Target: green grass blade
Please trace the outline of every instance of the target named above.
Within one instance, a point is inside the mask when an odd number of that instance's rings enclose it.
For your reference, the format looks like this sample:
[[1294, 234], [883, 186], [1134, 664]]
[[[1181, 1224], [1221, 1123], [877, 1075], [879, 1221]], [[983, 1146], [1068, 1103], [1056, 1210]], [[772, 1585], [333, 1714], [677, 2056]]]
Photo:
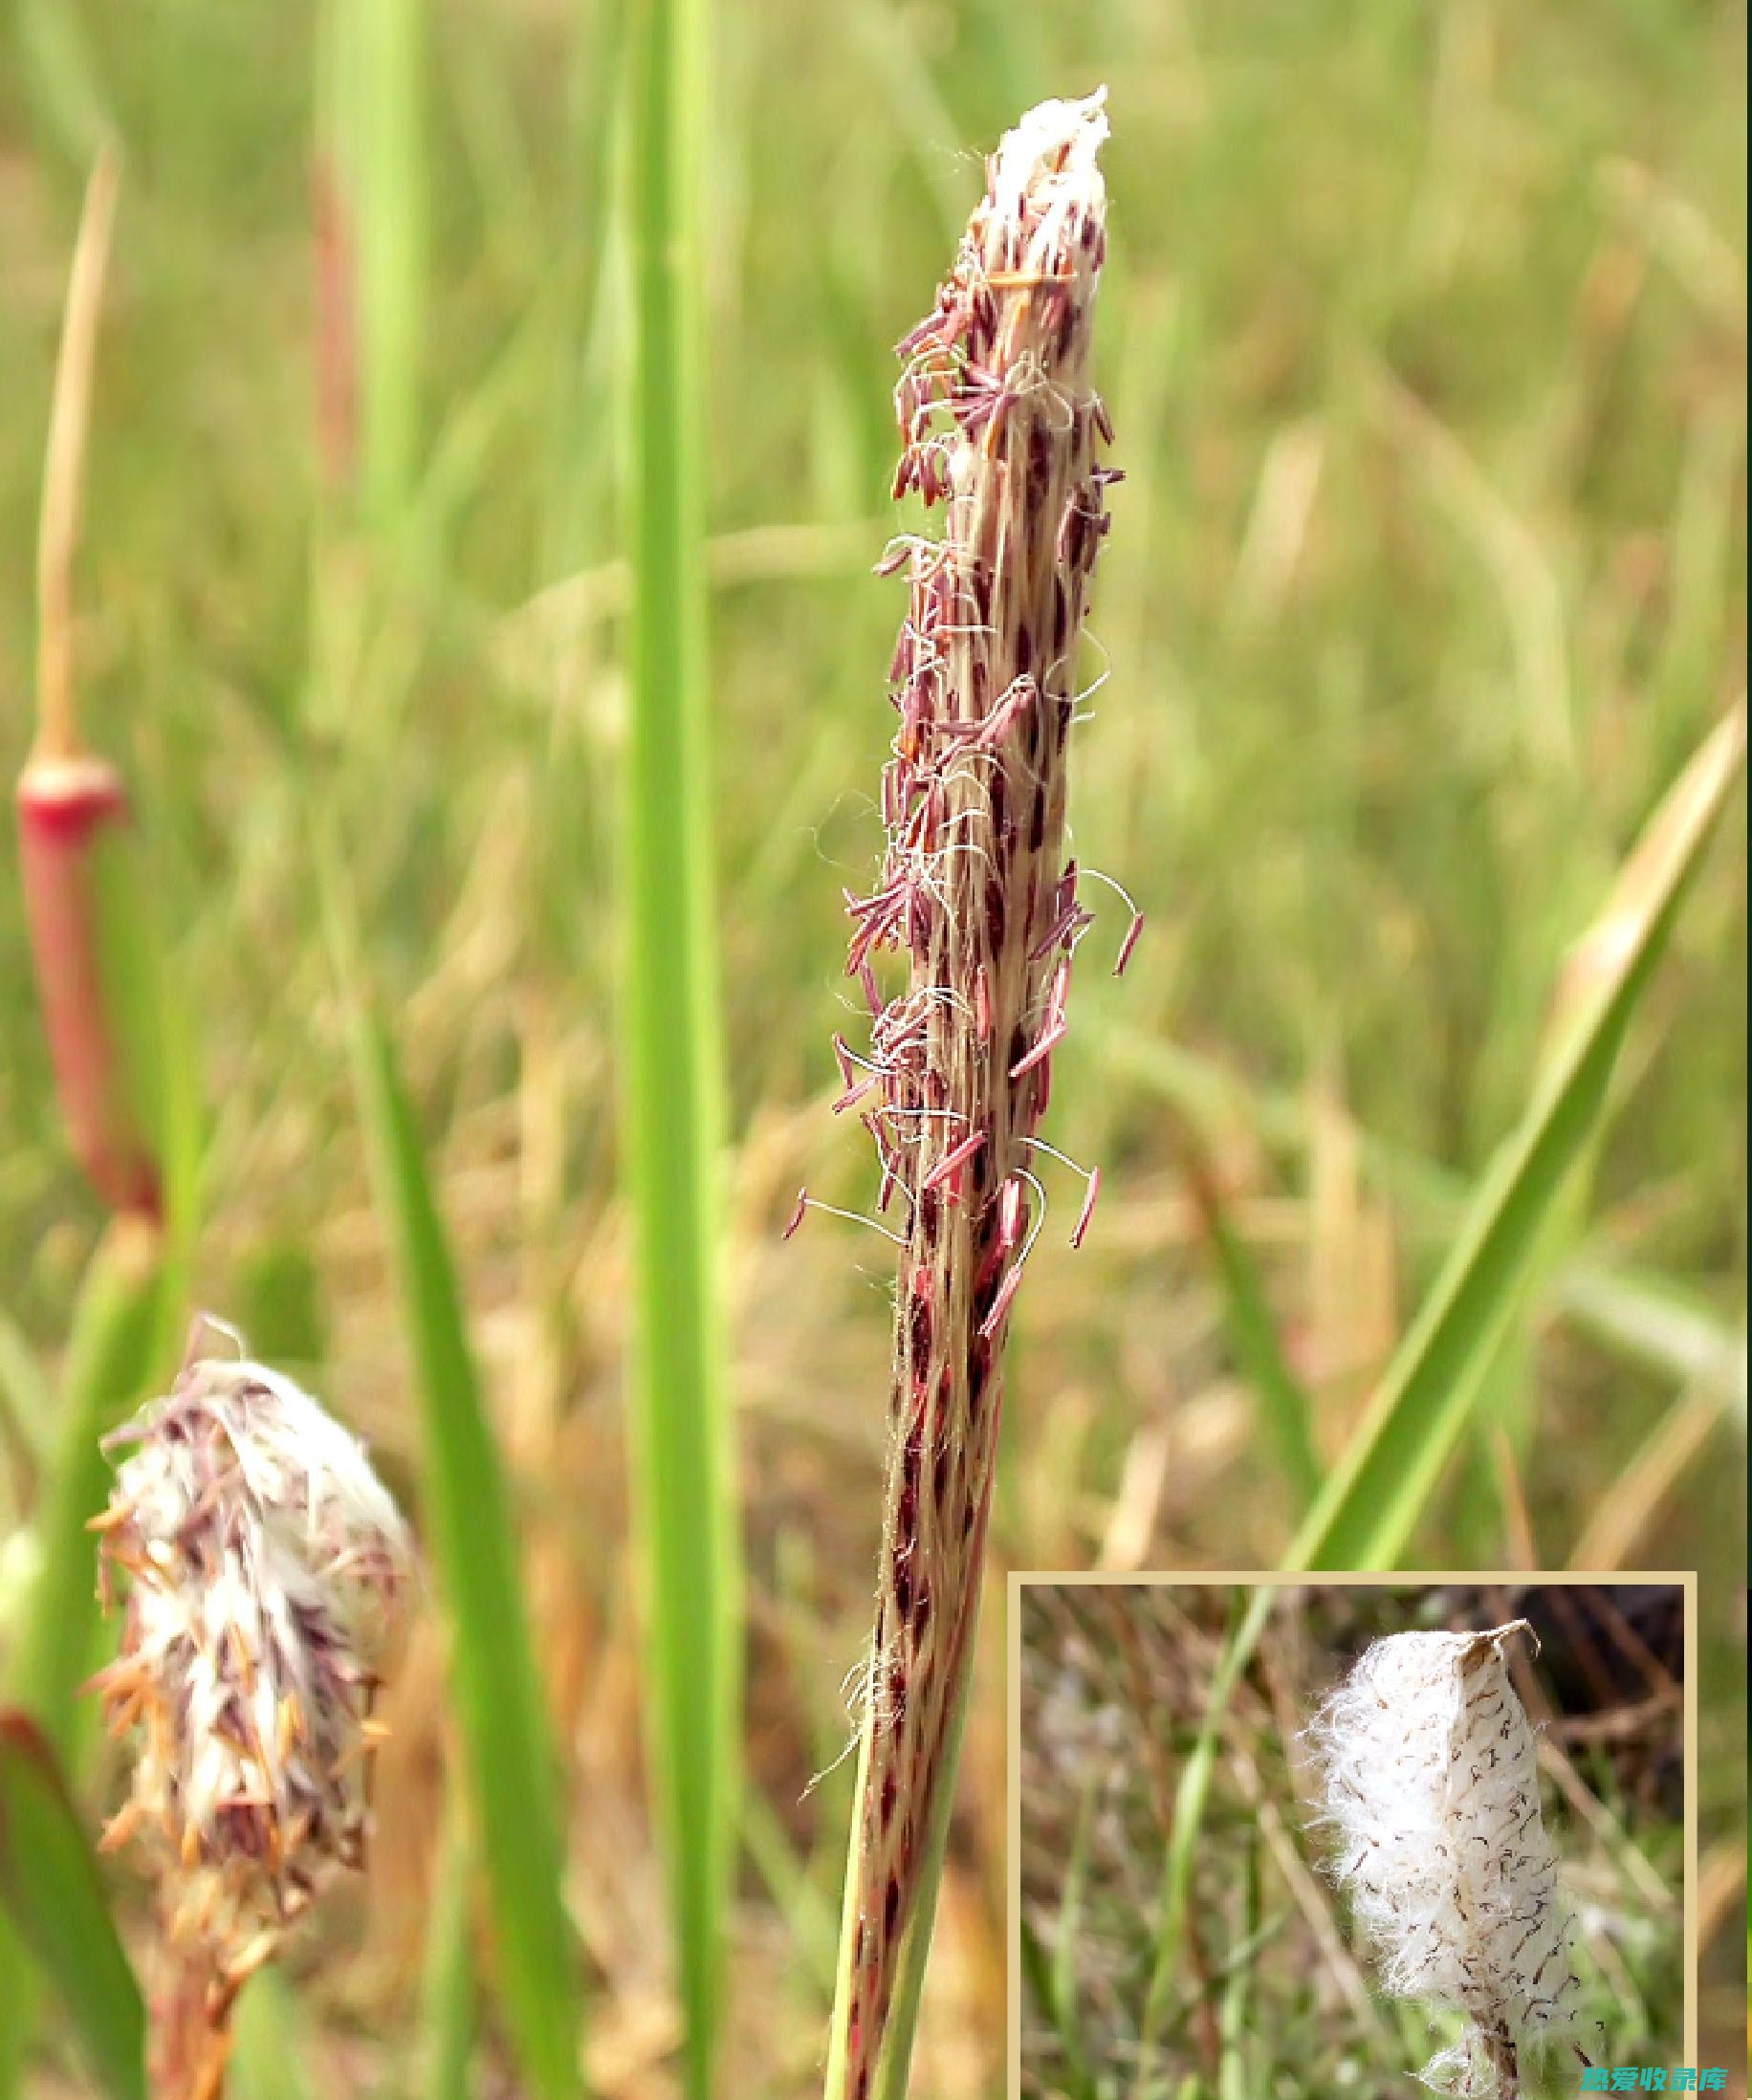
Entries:
[[233, 2014], [233, 2038], [228, 2083], [228, 2100], [313, 2100], [312, 2089], [300, 2044], [300, 2018], [295, 1991], [276, 1968], [268, 1965], [252, 1978], [240, 1995]]
[[72, 0], [20, 0], [13, 15], [19, 77], [27, 92], [33, 120], [75, 164], [87, 164], [115, 129], [81, 9]]
[[52, 1443], [50, 1387], [27, 1337], [4, 1308], [0, 1308], [0, 1439], [14, 1489], [21, 1490], [25, 1482], [36, 1478], [48, 1461]]
[[[870, 1739], [869, 1730], [860, 1730], [858, 1764], [849, 1827], [850, 1834], [848, 1860], [843, 1882], [839, 1946], [823, 2089], [824, 2100], [835, 2100], [844, 2092], [849, 2046], [849, 2011], [856, 1929], [858, 1921], [857, 1848], [867, 1790]], [[941, 1861], [934, 1856], [928, 1865], [927, 1880], [933, 1905]], [[910, 2027], [907, 2045], [910, 2050]]]
[[1023, 1916], [1018, 1922], [1018, 1940], [1020, 1977], [1035, 2003], [1044, 2012], [1052, 2013], [1055, 1989], [1053, 1960], [1027, 1918]]
[[1077, 1990], [1076, 1950], [1081, 1929], [1095, 1810], [1102, 1777], [1098, 1767], [1085, 1778], [1061, 1896], [1052, 1976], [1052, 2006], [1062, 2034], [1074, 2035]]
[[332, 0], [323, 17], [320, 93], [325, 144], [334, 173], [356, 330], [354, 378], [357, 387], [358, 492], [364, 518], [377, 530], [392, 530], [400, 523], [415, 484], [420, 439], [421, 380], [427, 321], [427, 181], [424, 163], [426, 0]]
[[779, 1809], [756, 1787], [744, 1791], [742, 1834], [745, 1856], [776, 1909], [789, 1920], [792, 1958], [824, 1995], [831, 1995], [837, 1975], [838, 1914], [830, 1896], [798, 1853]]
[[355, 1074], [379, 1204], [395, 1249], [423, 1421], [422, 1510], [450, 1624], [452, 1700], [465, 1750], [495, 1943], [495, 1978], [507, 2028], [531, 2090], [540, 2100], [574, 2100], [582, 2091], [580, 2054], [581, 2018], [577, 1952], [562, 1895], [564, 1850], [556, 1768], [518, 1570], [506, 1482], [479, 1391], [452, 1259], [388, 1035], [376, 1013], [357, 997], [352, 1017]]
[[80, 2048], [111, 2100], [145, 2100], [144, 2011], [138, 1984], [113, 1924], [93, 1848], [66, 1788], [48, 1739], [28, 1717], [14, 1710], [0, 1714], [0, 1892], [12, 1924], [55, 1986]]
[[1093, 1769], [1085, 1778], [1060, 1898], [1052, 1955], [1048, 1957], [1023, 1920], [1021, 1924], [1023, 1955], [1032, 1988], [1041, 2011], [1052, 2021], [1064, 2060], [1059, 2073], [1070, 2100], [1097, 2100], [1080, 2029], [1077, 1955], [1081, 1934], [1095, 1816], [1103, 1774]]
[[1043, 1946], [1025, 1917], [1018, 1925], [1021, 1974], [1036, 2003], [1053, 2021], [1063, 2053], [1063, 2062], [1056, 2067], [1056, 2077], [1067, 2100], [1099, 2100], [1097, 2089], [1078, 2051], [1078, 2040], [1073, 2023], [1069, 2023], [1056, 2002], [1055, 1961]]
[[1159, 1894], [1154, 1957], [1140, 2027], [1138, 2067], [1132, 2091], [1138, 2100], [1151, 2089], [1157, 2050], [1169, 2008], [1172, 1988], [1181, 1970], [1181, 1956], [1205, 1809], [1222, 1729], [1234, 1690], [1255, 1649], [1280, 1592], [1263, 1585], [1254, 1590], [1218, 1664], [1197, 1737], [1178, 1781]]
[[704, 0], [645, 0], [631, 30], [628, 228], [634, 311], [625, 413], [630, 441], [627, 515], [633, 598], [630, 628], [632, 707], [626, 760], [621, 889], [623, 980], [621, 1056], [624, 1174], [635, 1230], [630, 1435], [636, 1538], [646, 1628], [646, 1683], [657, 1814], [667, 1855], [686, 2034], [686, 2091], [702, 2100], [712, 2086], [739, 1795], [740, 1610], [734, 1440], [720, 1301], [721, 1084], [709, 728], [700, 335], [699, 142], [706, 131]]
[[98, 951], [103, 1007], [116, 1035], [119, 1080], [128, 1098], [130, 1115], [156, 1168], [163, 1224], [157, 1259], [164, 1269], [157, 1326], [144, 1347], [153, 1364], [167, 1368], [178, 1363], [186, 1333], [190, 1260], [201, 1209], [205, 1136], [198, 1041], [189, 1011], [174, 990], [177, 981], [159, 907], [165, 857], [147, 814], [139, 822], [99, 837], [92, 867]]
[[1254, 1972], [1253, 1954], [1259, 1942], [1259, 1849], [1257, 1832], [1248, 1843], [1243, 1878], [1240, 1935], [1230, 1962], [1219, 2017], [1220, 2055], [1218, 2084], [1219, 2100], [1251, 2100], [1247, 2045], [1250, 2034], [1250, 1986]]
[[5, 1905], [0, 1902], [0, 2100], [12, 2100], [21, 2089], [25, 2065], [40, 2011], [40, 1988]]
[[476, 2028], [477, 1981], [474, 1962], [471, 1895], [471, 1857], [465, 1820], [455, 1802], [448, 1808], [446, 1831], [432, 1900], [421, 1993], [421, 2045], [423, 2067], [420, 2089], [426, 2100], [471, 2100], [470, 2069]]
[[1311, 1504], [1320, 1489], [1321, 1471], [1313, 1437], [1313, 1402], [1310, 1394], [1290, 1368], [1282, 1351], [1277, 1323], [1251, 1252], [1228, 1221], [1222, 1195], [1202, 1161], [1194, 1161], [1191, 1170], [1193, 1195], [1223, 1285], [1227, 1324], [1237, 1360], [1258, 1402], [1266, 1431], [1300, 1511]]
[[125, 1217], [113, 1225], [89, 1265], [74, 1318], [59, 1397], [55, 1445], [34, 1525], [37, 1564], [7, 1681], [8, 1700], [30, 1714], [59, 1759], [71, 1757], [76, 1734], [76, 1694], [94, 1667], [99, 1619], [96, 1592], [96, 1550], [88, 1523], [106, 1502], [111, 1473], [99, 1439], [142, 1399], [156, 1357], [165, 1273], [162, 1239], [150, 1226]]
[[1329, 1475], [1289, 1554], [1289, 1566], [1353, 1569], [1391, 1566], [1410, 1542], [1465, 1424], [1520, 1302], [1520, 1284], [1539, 1251], [1541, 1233], [1607, 1108], [1610, 1077], [1633, 1012], [1661, 954], [1688, 882], [1741, 767], [1745, 732], [1743, 702], [1704, 743], [1649, 823], [1589, 940], [1592, 967], [1572, 1010], [1567, 1032], [1521, 1127], [1483, 1179], [1459, 1236], [1348, 1449]]

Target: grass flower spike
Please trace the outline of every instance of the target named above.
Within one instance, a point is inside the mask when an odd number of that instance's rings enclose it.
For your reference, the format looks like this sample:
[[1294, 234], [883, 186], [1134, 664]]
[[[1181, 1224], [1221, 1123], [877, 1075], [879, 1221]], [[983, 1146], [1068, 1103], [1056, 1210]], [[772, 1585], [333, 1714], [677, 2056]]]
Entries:
[[255, 1364], [202, 1360], [187, 1365], [173, 1389], [107, 1441], [135, 1447], [120, 1469], [101, 1528], [105, 1597], [115, 1569], [130, 1583], [120, 1655], [98, 1679], [112, 1733], [139, 1732], [131, 1795], [105, 1833], [108, 1847], [140, 1832], [155, 1849], [164, 1934], [177, 1981], [170, 1997], [195, 2001], [160, 2015], [158, 2086], [164, 2095], [219, 2090], [229, 2002], [240, 1982], [268, 1958], [335, 1870], [361, 1865], [368, 1824], [374, 1694], [398, 1640], [414, 1571], [410, 1536], [360, 1445], [290, 1379]]
[[[873, 1017], [868, 1059], [837, 1044], [847, 1085], [838, 1106], [860, 1106], [881, 1155], [883, 1209], [893, 1211], [900, 1242], [890, 1466], [830, 2088], [853, 2100], [872, 2093], [905, 1934], [930, 1934], [929, 1898], [917, 1901], [953, 1781], [956, 1724], [971, 1654], [996, 1445], [1005, 1329], [1043, 1202], [1035, 1138], [1048, 1103], [1053, 1054], [1064, 1034], [1072, 951], [1088, 923], [1064, 849], [1066, 752], [1078, 702], [1077, 661], [1090, 575], [1105, 530], [1106, 413], [1088, 378], [1092, 302], [1105, 252], [1105, 193], [1096, 157], [1108, 130], [1101, 96], [1044, 103], [1024, 117], [988, 163], [988, 186], [931, 313], [903, 340], [896, 404], [904, 448], [894, 488], [944, 512], [943, 537], [903, 536], [882, 566], [906, 575], [910, 596], [889, 675], [900, 725], [882, 787], [888, 847], [875, 892], [853, 902], [848, 973], [861, 982]], [[899, 980], [885, 996], [885, 951], [901, 958]]]
[[1541, 1817], [1534, 1736], [1509, 1677], [1503, 1652], [1508, 1638], [1528, 1628], [1521, 1621], [1482, 1633], [1412, 1632], [1377, 1641], [1329, 1697], [1308, 1733], [1325, 1786], [1323, 1823], [1337, 1832], [1340, 1848], [1331, 1870], [1351, 1900], [1358, 1924], [1378, 1954], [1386, 1991], [1465, 2015], [1461, 2040], [1434, 2058], [1418, 2075], [1434, 2090], [1474, 2100], [1513, 2100], [1521, 2092], [1522, 2054], [1529, 2046], [1568, 2039], [1579, 1984], [1570, 1962], [1568, 1923], [1559, 1895], [1557, 1860]]

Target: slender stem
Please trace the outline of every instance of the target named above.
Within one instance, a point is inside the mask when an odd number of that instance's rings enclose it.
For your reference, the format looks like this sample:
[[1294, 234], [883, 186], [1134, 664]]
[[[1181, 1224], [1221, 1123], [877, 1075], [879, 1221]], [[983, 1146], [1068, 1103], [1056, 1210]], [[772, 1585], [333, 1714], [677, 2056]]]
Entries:
[[210, 1950], [186, 1951], [165, 1946], [163, 1957], [163, 1985], [154, 2004], [150, 2055], [150, 2089], [153, 2100], [223, 2100], [231, 2038], [230, 2013], [235, 1992], [220, 1975]]
[[1522, 2089], [1519, 2068], [1518, 2047], [1514, 2039], [1504, 2028], [1499, 2027], [1487, 2035], [1487, 2045], [1492, 2067], [1498, 2078], [1499, 2100], [1520, 2100]]
[[113, 149], [106, 147], [99, 156], [88, 182], [71, 272], [53, 394], [39, 524], [37, 580], [38, 623], [37, 730], [33, 757], [69, 760], [79, 754], [73, 669], [73, 565], [78, 534], [95, 352], [119, 180], [119, 162]]
[[929, 1824], [925, 1856], [914, 1911], [899, 1950], [892, 2015], [893, 2039], [881, 2061], [877, 2100], [907, 2100], [910, 2082], [912, 2053], [934, 1928], [938, 1893], [946, 1858], [962, 1742], [971, 1700], [972, 1656], [966, 1670], [951, 1695], [953, 1703], [947, 1724], [940, 1774]]

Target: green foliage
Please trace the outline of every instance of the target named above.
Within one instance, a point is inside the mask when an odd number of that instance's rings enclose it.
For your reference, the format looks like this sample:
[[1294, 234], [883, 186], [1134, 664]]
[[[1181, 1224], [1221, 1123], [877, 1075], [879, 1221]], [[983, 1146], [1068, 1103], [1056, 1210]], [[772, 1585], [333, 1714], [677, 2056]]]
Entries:
[[1285, 1360], [1277, 1323], [1259, 1271], [1244, 1238], [1230, 1225], [1221, 1195], [1196, 1165], [1193, 1170], [1196, 1196], [1223, 1288], [1228, 1324], [1237, 1361], [1253, 1390], [1264, 1427], [1300, 1509], [1313, 1500], [1321, 1486], [1321, 1471], [1313, 1441], [1314, 1400]]
[[1270, 1615], [1271, 1592], [1260, 1589], [1237, 1616], [1213, 1675], [1194, 1742], [1181, 1766], [1175, 1787], [1173, 1813], [1165, 1847], [1149, 1977], [1139, 2031], [1139, 2084], [1151, 2075], [1172, 1996], [1181, 1988], [1187, 1965], [1184, 1958], [1208, 1801], [1232, 1696]]
[[361, 513], [370, 527], [390, 533], [403, 523], [419, 466], [421, 393], [429, 319], [427, 288], [427, 174], [425, 163], [425, 47], [429, 0], [326, 0], [320, 21], [321, 136], [353, 331], [351, 341], [331, 343], [330, 354], [350, 355], [356, 454], [352, 461]]
[[1452, 1253], [1350, 1446], [1327, 1477], [1284, 1564], [1292, 1567], [1362, 1568], [1391, 1566], [1414, 1536], [1478, 1393], [1522, 1303], [1526, 1274], [1539, 1258], [1541, 1230], [1608, 1110], [1610, 1081], [1631, 1022], [1723, 803], [1741, 775], [1745, 734], [1743, 708], [1718, 728], [1652, 820], [1579, 958], [1588, 973], [1573, 1014], [1564, 1015], [1564, 1040], [1545, 1079], [1535, 1086], [1526, 1119], [1483, 1182]]
[[89, 1266], [76, 1311], [57, 1403], [56, 1439], [33, 1524], [37, 1572], [23, 1608], [21, 1633], [7, 1674], [7, 1696], [32, 1716], [59, 1758], [70, 1757], [75, 1739], [76, 1694], [96, 1664], [98, 1619], [95, 1543], [88, 1526], [106, 1501], [111, 1472], [99, 1439], [143, 1398], [154, 1367], [165, 1273], [161, 1243], [153, 1229], [125, 1218], [113, 1227]]
[[519, 1578], [508, 1493], [469, 1347], [455, 1272], [387, 1030], [361, 998], [353, 1017], [354, 1061], [361, 1121], [369, 1141], [379, 1204], [396, 1254], [424, 1427], [423, 1512], [451, 1629], [451, 1690], [464, 1748], [495, 1946], [495, 1980], [513, 2042], [532, 2089], [543, 2100], [576, 2100], [581, 2089], [578, 1954], [562, 1896], [564, 1854], [552, 1749]]
[[11, 26], [22, 76], [28, 85], [31, 118], [47, 142], [77, 165], [87, 164], [113, 128], [78, 0], [15, 0]]
[[[99, 1657], [95, 1541], [88, 1526], [106, 1501], [111, 1472], [99, 1440], [147, 1395], [149, 1380], [163, 1364], [178, 1269], [164, 1239], [143, 1221], [122, 1217], [111, 1225], [82, 1277], [53, 1414], [32, 1521], [33, 1567], [20, 1600], [17, 1636], [0, 1673], [6, 1696], [40, 1732], [49, 1753], [77, 1773], [95, 1727], [95, 1704], [80, 1712], [77, 1695]], [[36, 2018], [33, 1979], [15, 1958], [9, 1920], [0, 1914], [0, 1970], [14, 1972], [0, 1983], [0, 2096], [13, 2093]]]
[[227, 2089], [232, 2100], [315, 2100], [300, 2038], [296, 1993], [276, 1969], [269, 1965], [251, 1979], [240, 1993], [232, 2017], [232, 2044]]
[[449, 1812], [429, 1916], [422, 1994], [422, 2100], [471, 2100], [471, 2064], [476, 2036], [479, 1985], [473, 1953], [470, 1850], [462, 1806], [453, 1804]]
[[670, 1886], [690, 2096], [704, 2100], [714, 2083], [740, 1783], [740, 1604], [738, 1521], [730, 1387], [720, 1302], [724, 1194], [713, 812], [706, 627], [699, 144], [706, 108], [705, 11], [699, 0], [646, 0], [630, 31], [627, 237], [632, 294], [630, 359], [624, 392], [627, 435], [626, 534], [632, 579], [629, 724], [620, 878], [622, 999], [620, 1052], [624, 1172], [635, 1236], [629, 1424], [655, 1795]]
[[[60, 1776], [53, 1750], [33, 1722], [14, 1709], [0, 1713], [0, 1893], [11, 1920], [56, 1992], [73, 2036], [110, 2100], [145, 2100], [144, 2012], [139, 1988], [113, 1924], [89, 1837]], [[3, 1987], [10, 1998], [15, 1979]]]

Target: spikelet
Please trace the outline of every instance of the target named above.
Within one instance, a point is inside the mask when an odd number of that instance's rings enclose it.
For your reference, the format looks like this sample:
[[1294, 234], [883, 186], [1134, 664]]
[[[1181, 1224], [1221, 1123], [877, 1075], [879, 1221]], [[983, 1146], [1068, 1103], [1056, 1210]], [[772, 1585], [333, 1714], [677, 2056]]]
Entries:
[[373, 1695], [398, 1644], [413, 1582], [413, 1549], [404, 1522], [358, 1443], [289, 1378], [254, 1363], [198, 1360], [105, 1446], [133, 1445], [99, 1519], [104, 1602], [120, 1570], [129, 1584], [119, 1658], [97, 1678], [112, 1733], [136, 1737], [131, 1794], [104, 1835], [111, 1847], [139, 1832], [154, 1854], [166, 1943], [194, 1956], [224, 1996], [266, 1958], [335, 1870], [361, 1865], [367, 1827]]
[[1327, 1699], [1307, 1733], [1325, 1792], [1320, 1823], [1337, 1834], [1331, 1873], [1350, 1899], [1357, 1924], [1377, 1954], [1386, 1993], [1464, 2014], [1467, 2024], [1458, 2044], [1434, 2057], [1418, 2075], [1434, 2090], [1473, 2100], [1509, 2100], [1518, 2092], [1522, 2051], [1572, 2037], [1579, 1984], [1571, 1964], [1568, 1918], [1559, 1892], [1557, 1860], [1541, 1817], [1534, 1736], [1509, 1677], [1502, 1649], [1526, 1621], [1478, 1633], [1411, 1632], [1375, 1642]]
[[[988, 161], [987, 186], [932, 311], [903, 341], [896, 403], [904, 448], [894, 491], [943, 508], [944, 536], [897, 539], [883, 569], [905, 574], [910, 597], [889, 678], [899, 725], [882, 789], [888, 847], [875, 892], [849, 904], [855, 928], [846, 969], [863, 986], [873, 1018], [868, 1060], [837, 1043], [847, 1086], [839, 1107], [861, 1106], [883, 1164], [883, 1208], [901, 1198], [891, 1455], [835, 2048], [845, 2100], [865, 2100], [889, 2012], [901, 1939], [912, 1925], [920, 1872], [953, 1772], [953, 1730], [971, 1655], [996, 1448], [1005, 1330], [1042, 1204], [1035, 1136], [1047, 1105], [1053, 1053], [1064, 1034], [1072, 952], [1089, 921], [1064, 843], [1067, 747], [1077, 704], [1078, 649], [1112, 470], [1099, 462], [1111, 430], [1088, 371], [1093, 302], [1106, 250], [1106, 194], [1096, 159], [1108, 129], [1100, 94], [1031, 110]], [[884, 952], [902, 961], [891, 997], [877, 978]]]

